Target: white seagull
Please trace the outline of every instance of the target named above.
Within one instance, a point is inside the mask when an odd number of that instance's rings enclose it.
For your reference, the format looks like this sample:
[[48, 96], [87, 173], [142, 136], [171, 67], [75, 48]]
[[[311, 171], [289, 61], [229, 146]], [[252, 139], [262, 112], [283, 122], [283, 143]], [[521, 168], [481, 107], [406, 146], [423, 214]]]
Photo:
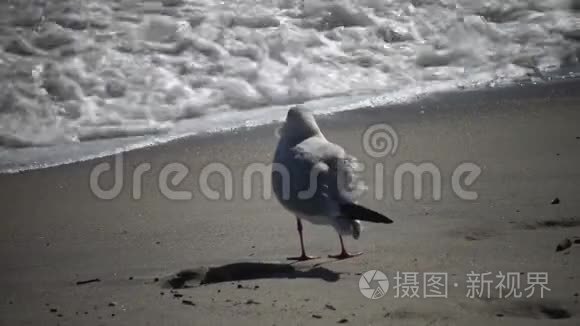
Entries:
[[339, 235], [342, 253], [328, 257], [343, 259], [357, 256], [363, 253], [350, 254], [345, 249], [342, 235], [352, 235], [354, 239], [359, 239], [361, 228], [359, 220], [377, 223], [391, 224], [393, 221], [383, 215], [361, 206], [355, 203], [355, 193], [360, 189], [355, 171], [356, 158], [347, 154], [342, 147], [327, 140], [322, 133], [310, 111], [301, 107], [293, 107], [288, 112], [285, 123], [280, 131], [280, 138], [275, 154], [272, 171], [272, 187], [277, 198], [284, 207], [296, 216], [297, 226], [300, 238], [301, 256], [288, 258], [294, 260], [305, 260], [318, 258], [306, 255], [304, 247], [302, 229], [302, 220], [306, 220], [314, 224], [333, 226]]

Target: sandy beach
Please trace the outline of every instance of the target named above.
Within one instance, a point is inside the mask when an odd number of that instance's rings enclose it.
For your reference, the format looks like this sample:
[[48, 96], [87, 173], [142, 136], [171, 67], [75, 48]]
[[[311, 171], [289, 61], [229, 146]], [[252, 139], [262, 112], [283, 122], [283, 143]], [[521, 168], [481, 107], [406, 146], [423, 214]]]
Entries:
[[[243, 198], [243, 172], [251, 163], [271, 163], [278, 124], [198, 136], [123, 154], [123, 190], [112, 200], [99, 199], [90, 189], [90, 173], [100, 162], [115, 163], [112, 157], [9, 175], [0, 175], [0, 289], [0, 325], [297, 325], [322, 324], [383, 325], [578, 325], [580, 318], [580, 243], [580, 192], [580, 94], [577, 80], [434, 95], [413, 103], [383, 108], [371, 108], [317, 117], [325, 135], [365, 163], [364, 178], [369, 190], [359, 202], [394, 219], [394, 225], [365, 225], [360, 240], [347, 239], [347, 249], [365, 251], [363, 256], [339, 261], [326, 258], [293, 264], [285, 259], [300, 252], [294, 218], [272, 198], [263, 199], [261, 182], [252, 183], [252, 198]], [[428, 190], [417, 200], [413, 198], [412, 179], [404, 179], [401, 201], [394, 198], [393, 175], [397, 167], [407, 163], [431, 162], [441, 173], [441, 198], [435, 201]], [[204, 167], [217, 162], [225, 164], [233, 173], [233, 198], [208, 199], [197, 182]], [[364, 152], [363, 137], [366, 127], [385, 122], [397, 132], [397, 152], [376, 159]], [[338, 238], [332, 229], [304, 223], [307, 253], [324, 257], [339, 252]], [[192, 200], [168, 200], [159, 187], [159, 174], [168, 163], [183, 163], [189, 170], [185, 179], [171, 189], [191, 191]], [[483, 173], [467, 189], [478, 194], [477, 200], [463, 200], [452, 190], [452, 172], [465, 161], [478, 165]], [[372, 300], [364, 297], [359, 290], [359, 278], [370, 269], [384, 272], [391, 284], [383, 298]], [[447, 275], [447, 298], [425, 298], [423, 275], [436, 272]], [[522, 298], [499, 297], [497, 274], [520, 275]], [[418, 274], [419, 297], [405, 298], [395, 289], [397, 272]], [[488, 295], [469, 297], [468, 273], [488, 273], [493, 281]], [[529, 276], [537, 273], [549, 276], [542, 299], [538, 290], [526, 299]], [[143, 175], [140, 198], [135, 200], [132, 188], [134, 170], [143, 163], [151, 163], [151, 170]], [[223, 194], [224, 185], [220, 178], [209, 178], [212, 188]], [[110, 171], [100, 179], [103, 190], [113, 185]], [[556, 252], [558, 244], [567, 239], [571, 247]], [[385, 188], [380, 200], [375, 197], [379, 185]], [[381, 178], [374, 172], [379, 163], [384, 170]], [[425, 178], [424, 188], [433, 189], [429, 178]]]

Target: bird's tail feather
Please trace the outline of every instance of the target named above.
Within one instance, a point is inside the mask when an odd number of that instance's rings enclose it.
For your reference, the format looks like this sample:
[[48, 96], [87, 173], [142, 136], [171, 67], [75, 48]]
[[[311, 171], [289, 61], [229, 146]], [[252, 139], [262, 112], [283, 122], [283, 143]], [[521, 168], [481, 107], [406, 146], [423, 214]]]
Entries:
[[387, 217], [381, 214], [369, 209], [359, 205], [352, 203], [342, 204], [340, 207], [341, 215], [347, 218], [377, 223], [390, 224], [394, 222]]

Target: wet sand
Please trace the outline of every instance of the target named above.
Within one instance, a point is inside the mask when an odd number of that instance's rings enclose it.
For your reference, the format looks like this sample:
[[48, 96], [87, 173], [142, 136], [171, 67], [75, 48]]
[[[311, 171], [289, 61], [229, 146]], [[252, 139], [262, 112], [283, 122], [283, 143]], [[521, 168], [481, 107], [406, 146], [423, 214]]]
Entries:
[[[340, 261], [325, 258], [291, 265], [284, 259], [299, 252], [295, 221], [273, 198], [263, 199], [260, 181], [253, 182], [252, 198], [243, 198], [242, 174], [250, 163], [270, 163], [276, 141], [274, 125], [214, 135], [203, 135], [124, 154], [123, 190], [113, 201], [96, 198], [89, 185], [91, 171], [97, 164], [114, 161], [107, 158], [1, 177], [0, 272], [0, 324], [123, 325], [239, 324], [243, 325], [348, 324], [446, 325], [452, 324], [561, 325], [577, 325], [580, 314], [580, 244], [574, 243], [580, 235], [580, 119], [578, 82], [570, 81], [541, 85], [435, 95], [412, 104], [367, 109], [319, 117], [321, 127], [329, 139], [340, 144], [366, 164], [364, 175], [369, 189], [360, 202], [396, 220], [392, 225], [365, 225], [361, 240], [346, 239], [349, 250], [366, 252], [361, 257]], [[431, 162], [441, 171], [442, 199], [433, 201], [430, 190], [415, 201], [410, 178], [404, 179], [402, 200], [395, 200], [393, 193], [394, 171], [405, 162]], [[522, 292], [527, 286], [527, 276], [535, 271], [549, 273], [548, 288], [542, 300], [537, 292], [530, 298], [499, 298], [497, 273], [520, 272]], [[230, 167], [234, 183], [233, 199], [212, 200], [204, 197], [197, 180], [203, 168], [218, 161]], [[366, 127], [385, 122], [395, 129], [400, 144], [393, 155], [377, 158], [365, 154], [362, 137]], [[175, 189], [192, 191], [193, 199], [184, 201], [167, 200], [157, 185], [162, 167], [176, 161], [188, 166], [188, 176]], [[332, 229], [304, 224], [307, 253], [324, 257], [339, 250], [338, 238]], [[453, 170], [465, 161], [479, 165], [483, 171], [474, 184], [465, 188], [478, 193], [478, 200], [466, 201], [454, 194], [451, 184]], [[358, 289], [361, 273], [375, 269], [386, 273], [391, 285], [383, 299], [365, 299]], [[448, 274], [448, 298], [423, 298], [423, 274], [438, 271]], [[418, 272], [420, 298], [396, 298], [396, 272]], [[467, 274], [489, 272], [493, 281], [489, 298], [469, 298]], [[135, 167], [150, 162], [152, 169], [143, 176], [141, 199], [133, 199], [132, 184]], [[216, 190], [224, 189], [221, 178], [214, 176], [209, 179]], [[567, 238], [572, 246], [557, 252], [556, 247]], [[101, 179], [103, 189], [111, 184], [111, 173]], [[384, 187], [384, 198], [374, 198], [381, 183]], [[377, 166], [385, 172], [379, 179], [374, 171]], [[425, 177], [424, 189], [431, 189], [432, 183]]]

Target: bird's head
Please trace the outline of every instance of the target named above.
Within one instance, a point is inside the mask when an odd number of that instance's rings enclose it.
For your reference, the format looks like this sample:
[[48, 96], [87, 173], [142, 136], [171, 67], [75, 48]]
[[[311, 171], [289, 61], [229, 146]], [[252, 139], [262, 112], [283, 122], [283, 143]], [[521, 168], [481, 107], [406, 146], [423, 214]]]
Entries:
[[322, 136], [322, 132], [318, 126], [311, 111], [303, 106], [295, 106], [288, 111], [285, 123], [280, 132], [281, 136], [289, 139], [293, 139], [297, 141], [301, 141], [310, 137], [319, 135]]

